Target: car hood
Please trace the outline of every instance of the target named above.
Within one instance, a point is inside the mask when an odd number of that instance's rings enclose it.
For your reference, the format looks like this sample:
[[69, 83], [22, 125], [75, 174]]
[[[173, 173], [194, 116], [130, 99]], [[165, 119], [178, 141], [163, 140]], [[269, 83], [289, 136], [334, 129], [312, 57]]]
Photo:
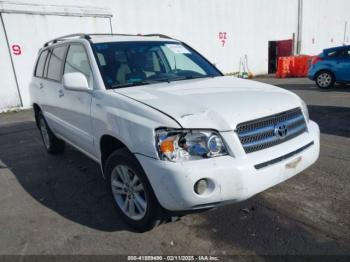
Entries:
[[223, 131], [234, 130], [237, 124], [278, 113], [301, 106], [301, 101], [298, 96], [290, 92], [274, 86], [249, 80], [245, 80], [230, 76], [225, 76], [221, 77], [208, 78], [160, 83], [156, 84], [115, 89], [114, 92], [121, 94], [148, 105], [161, 111], [175, 119], [183, 128], [208, 128]]

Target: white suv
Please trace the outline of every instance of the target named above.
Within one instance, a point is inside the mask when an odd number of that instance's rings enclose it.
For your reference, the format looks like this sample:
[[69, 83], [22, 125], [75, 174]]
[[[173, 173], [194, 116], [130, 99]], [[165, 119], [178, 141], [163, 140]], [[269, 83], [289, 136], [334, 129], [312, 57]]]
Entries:
[[30, 85], [30, 89], [36, 120], [48, 153], [62, 153], [67, 142], [100, 164], [116, 207], [127, 222], [139, 230], [146, 230], [175, 215], [208, 209], [244, 200], [299, 173], [314, 163], [319, 155], [319, 129], [317, 124], [309, 119], [307, 107], [297, 95], [274, 86], [224, 75], [202, 56], [186, 44], [162, 35], [133, 36], [129, 35], [96, 35], [76, 34], [55, 39], [45, 44], [40, 51]]

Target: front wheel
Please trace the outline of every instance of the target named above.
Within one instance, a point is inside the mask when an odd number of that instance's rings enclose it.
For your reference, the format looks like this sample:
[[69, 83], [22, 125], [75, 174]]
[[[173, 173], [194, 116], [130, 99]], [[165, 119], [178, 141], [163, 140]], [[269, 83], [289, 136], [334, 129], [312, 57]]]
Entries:
[[326, 89], [333, 87], [335, 82], [335, 79], [332, 73], [327, 71], [323, 71], [319, 73], [318, 73], [316, 77], [316, 83], [319, 88]]
[[118, 212], [127, 223], [139, 231], [143, 232], [151, 229], [161, 223], [160, 216], [160, 207], [149, 182], [141, 166], [132, 154], [123, 149], [116, 151], [106, 160], [105, 171], [108, 180], [108, 186]]

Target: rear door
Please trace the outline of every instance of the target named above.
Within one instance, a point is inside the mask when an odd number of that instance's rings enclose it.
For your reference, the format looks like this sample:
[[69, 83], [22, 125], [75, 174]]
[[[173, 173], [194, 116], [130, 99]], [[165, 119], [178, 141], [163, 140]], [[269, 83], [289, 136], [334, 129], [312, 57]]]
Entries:
[[40, 100], [43, 112], [46, 120], [53, 131], [58, 134], [61, 134], [63, 124], [60, 118], [60, 108], [59, 93], [62, 88], [62, 75], [64, 60], [68, 45], [60, 45], [49, 49], [49, 55], [47, 56], [45, 66], [43, 70], [43, 75], [39, 83], [39, 87], [41, 91]]
[[41, 107], [44, 112], [45, 110], [43, 104], [44, 102], [46, 106], [46, 104], [44, 99], [43, 86], [43, 79], [45, 64], [46, 66], [46, 61], [49, 56], [49, 50], [47, 49], [40, 52], [38, 58], [30, 84], [30, 91], [32, 99], [34, 103], [38, 103]]
[[93, 138], [91, 134], [91, 121], [90, 117], [91, 95], [93, 87], [93, 77], [88, 56], [84, 45], [79, 43], [71, 43], [69, 46], [64, 66], [63, 73], [79, 72], [84, 74], [88, 81], [90, 90], [84, 91], [74, 91], [65, 89], [61, 84], [58, 91], [58, 116], [63, 126], [62, 131], [62, 135], [66, 140], [80, 149], [89, 155], [93, 156]]

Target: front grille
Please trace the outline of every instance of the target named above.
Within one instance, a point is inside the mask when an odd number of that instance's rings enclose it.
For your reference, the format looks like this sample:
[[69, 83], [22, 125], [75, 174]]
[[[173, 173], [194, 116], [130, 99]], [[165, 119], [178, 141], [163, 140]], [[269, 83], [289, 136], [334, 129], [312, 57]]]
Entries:
[[[236, 131], [244, 149], [246, 153], [251, 153], [277, 145], [289, 140], [307, 131], [306, 123], [302, 112], [300, 108], [297, 108], [278, 114], [238, 124]], [[278, 132], [278, 127], [282, 128], [284, 132]]]

